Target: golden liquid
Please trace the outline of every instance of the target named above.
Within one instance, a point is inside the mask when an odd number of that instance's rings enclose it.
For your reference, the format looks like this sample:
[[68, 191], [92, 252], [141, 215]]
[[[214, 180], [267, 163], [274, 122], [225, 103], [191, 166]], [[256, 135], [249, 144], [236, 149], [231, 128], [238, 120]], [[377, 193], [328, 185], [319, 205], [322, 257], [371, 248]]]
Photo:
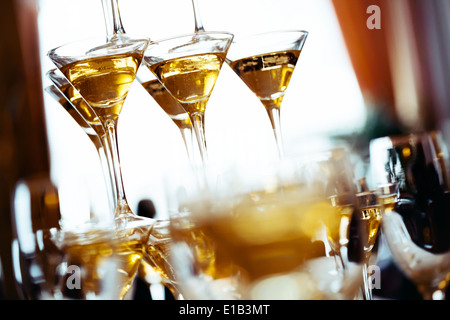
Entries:
[[367, 239], [364, 245], [364, 250], [367, 258], [370, 254], [375, 243], [378, 233], [379, 228], [381, 224], [381, 210], [379, 206], [374, 206], [372, 207], [362, 208], [361, 211], [362, 215], [363, 227], [363, 232]]
[[[144, 257], [139, 271], [141, 278], [152, 281], [152, 274], [156, 273], [159, 277], [159, 281], [167, 287], [176, 298], [179, 294], [177, 287], [177, 283], [174, 270], [170, 262], [170, 255], [172, 240], [169, 228], [169, 221], [159, 221], [154, 224], [148, 241], [146, 245]], [[150, 275], [150, 279], [146, 277]]]
[[397, 202], [397, 194], [391, 194], [393, 195], [388, 195], [380, 196], [378, 197], [385, 211], [390, 211], [394, 210], [396, 202]]
[[174, 272], [169, 262], [170, 245], [167, 241], [166, 243], [161, 243], [154, 245], [150, 245], [146, 247], [146, 252], [149, 258], [144, 259], [153, 269], [153, 270], [159, 274], [163, 282], [175, 282]]
[[287, 51], [277, 52], [253, 56], [237, 60], [229, 63], [230, 66], [249, 88], [259, 98], [266, 108], [276, 107], [279, 108], [291, 78], [293, 72], [301, 51], [299, 50], [289, 50]]
[[88, 136], [97, 149], [98, 150], [103, 146], [99, 136], [105, 133], [103, 128], [100, 123], [96, 124], [90, 124], [85, 121], [78, 111], [74, 109], [74, 107], [64, 98], [60, 98], [59, 102], [66, 110], [69, 114]]
[[164, 61], [150, 66], [150, 70], [154, 72], [167, 89], [182, 105], [186, 112], [191, 115], [197, 113], [204, 113], [207, 103], [215, 84], [225, 58], [225, 53], [210, 53], [206, 54], [194, 55]]
[[354, 205], [341, 205], [336, 207], [337, 213], [340, 217], [339, 228], [327, 228], [327, 235], [329, 243], [334, 252], [339, 255], [341, 247], [347, 246], [349, 242], [349, 236], [351, 219], [354, 212]]
[[174, 272], [170, 264], [169, 259], [170, 249], [172, 238], [170, 234], [169, 225], [168, 220], [163, 222], [157, 222], [152, 229], [148, 243], [146, 247], [146, 255], [144, 259], [154, 270], [156, 272], [160, 275], [162, 282], [167, 283], [175, 282]]
[[138, 68], [142, 59], [142, 55], [137, 53], [127, 53], [115, 55], [91, 58], [71, 63], [62, 67], [61, 70], [66, 77], [79, 92], [86, 101], [95, 111], [102, 121], [110, 119], [117, 119], [122, 109], [124, 101], [133, 82]]
[[195, 222], [190, 219], [181, 218], [173, 219], [171, 224], [173, 240], [185, 242], [189, 247], [194, 255], [196, 272], [202, 273], [215, 279], [227, 277], [233, 274], [234, 270], [230, 271], [225, 267], [218, 268], [215, 263], [215, 258], [216, 254], [213, 239], [205, 233], [201, 226], [203, 224], [197, 221]]
[[90, 134], [89, 132], [92, 128], [97, 135], [101, 136], [105, 134], [105, 132], [100, 120], [95, 113], [92, 108], [88, 106], [86, 102], [76, 90], [69, 84], [67, 84], [59, 88], [64, 95], [69, 98], [71, 103], [67, 102], [67, 100], [63, 99], [59, 102], [73, 118], [81, 128], [83, 128], [86, 133]]
[[[361, 219], [362, 223], [361, 222], [360, 238], [365, 239], [363, 244], [366, 257], [368, 258], [375, 244], [381, 222], [381, 210], [379, 206], [360, 208]], [[327, 234], [330, 246], [338, 255], [341, 247], [348, 245], [349, 239], [350, 225], [354, 208], [350, 205], [346, 206], [338, 206], [336, 207], [339, 211], [341, 218], [339, 231], [335, 228], [333, 234], [333, 229], [327, 230]]]
[[191, 122], [189, 116], [182, 106], [166, 89], [158, 80], [152, 80], [141, 84], [145, 89], [155, 100], [159, 105], [169, 116], [180, 129], [191, 128]]
[[232, 276], [238, 274], [250, 282], [265, 276], [293, 271], [312, 259], [325, 256], [326, 252], [323, 241], [318, 236], [324, 226], [328, 228], [339, 229], [339, 216], [337, 210], [329, 202], [306, 200], [302, 202], [294, 198], [286, 199], [280, 195], [272, 195], [261, 193], [236, 205], [231, 211], [228, 209], [214, 219], [208, 218], [216, 214], [205, 214], [203, 218], [193, 219], [180, 218], [174, 219], [171, 225], [174, 241], [182, 241], [187, 243], [195, 257], [195, 269], [215, 279]]
[[[68, 288], [62, 283], [65, 295], [71, 298], [85, 299], [87, 294], [101, 294], [105, 286], [105, 282], [111, 282], [117, 285], [118, 298], [122, 299], [130, 288], [142, 258], [144, 247], [142, 241], [136, 239], [130, 240], [122, 239], [104, 240], [100, 239], [97, 241], [92, 241], [69, 244], [63, 248], [63, 252], [65, 253], [68, 265], [74, 265], [80, 267], [82, 271], [81, 284], [81, 289], [77, 290]], [[116, 271], [114, 275], [115, 279], [105, 279], [99, 272], [100, 268], [102, 264], [109, 261], [114, 262]]]

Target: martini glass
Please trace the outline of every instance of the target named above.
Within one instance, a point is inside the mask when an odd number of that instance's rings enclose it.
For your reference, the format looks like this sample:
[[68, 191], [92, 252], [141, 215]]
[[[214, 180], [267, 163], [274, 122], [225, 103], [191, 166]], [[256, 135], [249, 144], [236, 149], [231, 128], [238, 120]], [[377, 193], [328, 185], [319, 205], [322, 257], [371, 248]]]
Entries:
[[[95, 293], [99, 290], [105, 290], [103, 286], [108, 286], [107, 290], [115, 293], [113, 299], [124, 299], [132, 286], [142, 260], [145, 254], [145, 250], [154, 226], [154, 220], [142, 217], [133, 219], [127, 218], [126, 223], [119, 224], [115, 221], [90, 221], [79, 226], [63, 229], [50, 240], [65, 254], [65, 263], [62, 268], [72, 265], [79, 267], [82, 275], [80, 289], [81, 299], [89, 298], [90, 293]], [[105, 264], [113, 283], [104, 284], [103, 278], [108, 276], [103, 274], [100, 270], [105, 268]], [[67, 271], [63, 271], [64, 279], [67, 284]], [[98, 284], [103, 281], [103, 285]], [[63, 287], [66, 293], [68, 291]]]
[[183, 107], [188, 114], [193, 126], [203, 163], [207, 163], [207, 149], [205, 137], [205, 112], [207, 104], [226, 56], [229, 47], [233, 38], [232, 34], [224, 32], [203, 32], [179, 36], [150, 43], [145, 53], [144, 61], [147, 66], [170, 93]]
[[[137, 73], [137, 78], [144, 88], [155, 100], [173, 121], [179, 129], [183, 139], [190, 162], [195, 164], [193, 154], [194, 156], [194, 151], [192, 138], [192, 124], [188, 114], [183, 107], [167, 90], [164, 86], [148, 69], [143, 68]], [[192, 0], [195, 23], [195, 33], [205, 32], [199, 11], [198, 0]]]
[[[49, 86], [44, 90], [57, 101], [68, 113], [88, 136], [96, 149], [100, 162], [108, 191], [107, 194], [111, 208], [115, 209], [115, 191], [114, 182], [110, 174], [112, 166], [111, 159], [108, 158], [109, 152], [105, 151], [108, 146], [105, 129], [95, 117], [95, 113], [68, 81], [57, 69], [53, 69], [47, 72], [47, 76], [54, 84]], [[91, 119], [89, 123], [86, 119]]]
[[284, 96], [305, 41], [309, 32], [298, 30], [289, 30], [287, 31], [277, 31], [259, 34], [239, 39], [235, 38], [228, 52], [226, 60], [229, 65], [233, 70], [256, 96], [257, 96], [267, 111], [274, 133], [280, 158], [284, 156], [284, 150], [280, 125], [280, 107]]
[[94, 111], [106, 133], [106, 137], [112, 165], [111, 175], [114, 179], [117, 199], [115, 210], [115, 218], [123, 218], [138, 219], [132, 212], [126, 199], [120, 165], [119, 151], [117, 139], [117, 126], [120, 113], [129, 90], [134, 80], [149, 41], [145, 38], [133, 38], [127, 35], [118, 34], [110, 39], [100, 38], [79, 41], [58, 47], [49, 51], [48, 56], [85, 101]]
[[193, 164], [195, 163], [195, 151], [193, 140], [192, 124], [189, 115], [182, 106], [167, 90], [163, 85], [148, 68], [140, 68], [137, 74], [137, 78], [143, 87], [165, 112], [175, 124], [181, 133], [188, 157], [190, 162]]

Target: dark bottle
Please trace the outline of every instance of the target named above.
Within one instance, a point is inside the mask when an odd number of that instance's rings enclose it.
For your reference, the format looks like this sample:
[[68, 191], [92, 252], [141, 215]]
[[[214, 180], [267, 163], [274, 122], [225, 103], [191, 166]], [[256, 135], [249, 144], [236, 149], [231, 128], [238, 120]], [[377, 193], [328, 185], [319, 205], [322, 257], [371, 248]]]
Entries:
[[402, 216], [406, 228], [413, 242], [423, 249], [433, 253], [442, 253], [450, 250], [450, 194], [448, 190], [448, 178], [446, 153], [442, 149], [442, 144], [439, 140], [439, 136], [432, 134], [418, 136], [407, 141], [396, 143], [393, 150], [398, 157], [401, 168], [394, 174], [399, 184], [399, 192], [398, 199], [394, 210]]

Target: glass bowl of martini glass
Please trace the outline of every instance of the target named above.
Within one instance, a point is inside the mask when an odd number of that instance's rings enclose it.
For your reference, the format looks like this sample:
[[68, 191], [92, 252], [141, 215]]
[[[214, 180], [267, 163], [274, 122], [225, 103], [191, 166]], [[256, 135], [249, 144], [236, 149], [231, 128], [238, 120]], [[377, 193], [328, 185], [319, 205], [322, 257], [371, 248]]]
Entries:
[[285, 31], [276, 31], [258, 34], [250, 36], [235, 37], [226, 57], [226, 61], [237, 75], [258, 98], [266, 110], [270, 120], [275, 136], [279, 156], [284, 157], [284, 150], [280, 125], [280, 109], [282, 101], [309, 32], [300, 30], [287, 30]]

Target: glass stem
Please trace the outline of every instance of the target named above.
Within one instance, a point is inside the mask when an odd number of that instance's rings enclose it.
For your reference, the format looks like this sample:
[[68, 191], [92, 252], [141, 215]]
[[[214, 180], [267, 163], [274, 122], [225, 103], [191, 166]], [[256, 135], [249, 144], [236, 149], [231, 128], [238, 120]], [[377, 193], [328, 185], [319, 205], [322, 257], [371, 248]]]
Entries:
[[345, 263], [347, 256], [347, 247], [341, 247], [340, 251], [337, 255], [336, 254], [339, 265], [339, 270], [343, 275], [347, 271], [347, 267]]
[[273, 130], [275, 138], [278, 151], [279, 158], [282, 159], [284, 156], [284, 149], [281, 131], [280, 115], [280, 111], [279, 107], [274, 106], [272, 107], [266, 107], [267, 112], [269, 116]]
[[124, 34], [125, 32], [121, 19], [118, 4], [118, 0], [102, 0], [103, 11], [106, 28], [107, 38], [109, 41], [113, 37], [118, 34]]
[[200, 152], [201, 159], [204, 165], [207, 161], [207, 152], [205, 136], [204, 123], [204, 114], [200, 112], [198, 112], [191, 115], [190, 116], [191, 120], [197, 140]]
[[372, 290], [371, 290], [369, 281], [367, 264], [366, 261], [363, 265], [363, 271], [362, 269], [363, 275], [363, 283], [361, 288], [362, 294], [364, 300], [372, 300]]
[[195, 28], [195, 33], [203, 32], [205, 31], [203, 25], [201, 18], [201, 17], [198, 4], [198, 0], [192, 0], [193, 10], [194, 10]]
[[107, 188], [107, 194], [108, 200], [111, 210], [114, 210], [116, 206], [116, 198], [117, 200], [115, 189], [114, 182], [113, 178], [110, 173], [111, 171], [111, 161], [109, 158], [110, 152], [107, 151], [108, 145], [105, 134], [102, 138], [102, 145], [97, 148], [97, 150], [105, 181]]
[[193, 142], [192, 128], [180, 128], [180, 132], [182, 136], [185, 146], [187, 152], [188, 158], [191, 164], [195, 164], [195, 159], [194, 152], [195, 150]]
[[125, 194], [122, 176], [120, 165], [120, 161], [118, 148], [117, 133], [117, 121], [113, 120], [107, 120], [105, 124], [106, 124], [108, 146], [109, 158], [111, 161], [111, 168], [110, 166], [111, 175], [113, 178], [115, 190], [116, 197], [116, 201], [115, 218], [125, 213], [126, 214], [132, 213], [128, 205]]
[[106, 137], [106, 134], [101, 136], [96, 134], [88, 134], [89, 138], [96, 148], [100, 163], [102, 169], [103, 175], [107, 189], [107, 193], [108, 203], [111, 210], [114, 210], [116, 206], [116, 202], [115, 189], [113, 186], [113, 181], [110, 173], [111, 163], [108, 158], [108, 153], [107, 151], [108, 145]]

